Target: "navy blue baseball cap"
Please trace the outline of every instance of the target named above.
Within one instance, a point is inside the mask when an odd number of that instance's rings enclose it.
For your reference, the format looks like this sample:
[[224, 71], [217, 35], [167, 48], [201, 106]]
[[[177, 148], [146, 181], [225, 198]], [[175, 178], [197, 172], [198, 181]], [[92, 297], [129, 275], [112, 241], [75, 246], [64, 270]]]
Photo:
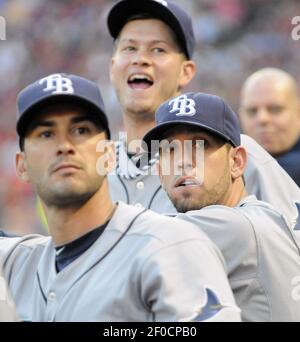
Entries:
[[110, 11], [107, 21], [108, 28], [111, 35], [114, 39], [116, 39], [124, 26], [128, 21], [129, 18], [138, 14], [150, 14], [166, 23], [173, 31], [178, 39], [179, 43], [188, 59], [191, 59], [195, 48], [195, 39], [191, 17], [181, 8], [175, 4], [168, 1], [158, 0], [124, 0], [117, 3]]
[[20, 137], [24, 137], [28, 126], [33, 116], [46, 106], [59, 103], [67, 103], [82, 106], [88, 110], [88, 115], [90, 115], [99, 121], [108, 134], [108, 139], [110, 139], [110, 133], [107, 116], [106, 117], [104, 103], [100, 91], [97, 84], [82, 77], [75, 75], [69, 75], [56, 73], [43, 78], [27, 86], [18, 94], [17, 101], [17, 132]]
[[222, 98], [217, 96], [203, 93], [196, 93], [190, 92], [168, 100], [161, 105], [156, 112], [156, 120], [157, 126], [152, 129], [145, 135], [143, 139], [146, 143], [149, 151], [151, 151], [151, 141], [161, 141], [165, 131], [170, 128], [175, 126], [182, 125], [186, 127], [193, 126], [198, 127], [222, 138], [235, 147], [240, 145], [240, 128], [238, 116], [225, 102]]

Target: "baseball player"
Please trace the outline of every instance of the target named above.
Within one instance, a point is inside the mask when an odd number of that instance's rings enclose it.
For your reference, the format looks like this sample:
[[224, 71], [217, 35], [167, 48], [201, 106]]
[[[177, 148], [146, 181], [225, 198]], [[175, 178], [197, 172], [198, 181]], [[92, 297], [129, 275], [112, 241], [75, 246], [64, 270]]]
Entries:
[[221, 254], [214, 244], [192, 224], [119, 202], [115, 203], [110, 199], [106, 175], [113, 159], [113, 144], [109, 144], [110, 133], [101, 95], [96, 84], [76, 75], [54, 74], [35, 82], [24, 89], [18, 96], [18, 116], [17, 129], [20, 139], [20, 151], [17, 155], [16, 160], [18, 174], [22, 180], [31, 183], [39, 196], [47, 218], [51, 237], [28, 236], [21, 238], [0, 238], [0, 255], [11, 292], [21, 319], [27, 321], [192, 321], [216, 320], [235, 321], [240, 319], [240, 311], [236, 306], [225, 272]]
[[1, 270], [0, 271], [0, 322], [13, 322], [18, 321], [15, 311], [14, 305], [8, 293], [8, 291], [5, 279], [3, 277]]
[[[177, 217], [197, 224], [221, 250], [225, 259], [229, 280], [236, 300], [242, 311], [242, 321], [300, 321], [300, 308], [298, 299], [294, 294], [295, 279], [300, 276], [300, 250], [295, 237], [282, 215], [268, 203], [257, 200], [255, 196], [247, 194], [243, 178], [247, 160], [247, 151], [241, 144], [238, 117], [220, 97], [202, 93], [188, 93], [167, 101], [158, 108], [156, 119], [158, 124], [144, 138], [149, 149], [153, 148], [151, 141], [160, 142], [160, 176], [163, 187], [179, 213]], [[185, 148], [190, 141], [191, 151]], [[197, 159], [203, 152], [203, 159]], [[201, 150], [201, 142], [205, 143]]]
[[[191, 18], [183, 9], [169, 1], [139, 0], [141, 1], [124, 0], [117, 3], [111, 10], [108, 16], [108, 29], [115, 42], [115, 49], [111, 64], [111, 80], [117, 94], [123, 113], [123, 118], [126, 135], [121, 137], [116, 149], [117, 159], [117, 167], [114, 173], [109, 176], [109, 181], [112, 198], [116, 200], [120, 199], [128, 203], [148, 208], [161, 213], [176, 211], [174, 207], [165, 194], [156, 175], [156, 166], [157, 156], [154, 154], [149, 157], [137, 152], [140, 148], [136, 141], [142, 138], [150, 128], [155, 126], [155, 111], [160, 104], [171, 97], [179, 95], [183, 88], [188, 85], [195, 75], [196, 67], [192, 59], [195, 43]], [[245, 172], [246, 186], [248, 193], [254, 194], [260, 199], [265, 200], [284, 213], [290, 226], [294, 228], [298, 214], [294, 201], [300, 201], [300, 190], [292, 180], [273, 158], [250, 137], [242, 135], [242, 145], [248, 150], [248, 162]]]

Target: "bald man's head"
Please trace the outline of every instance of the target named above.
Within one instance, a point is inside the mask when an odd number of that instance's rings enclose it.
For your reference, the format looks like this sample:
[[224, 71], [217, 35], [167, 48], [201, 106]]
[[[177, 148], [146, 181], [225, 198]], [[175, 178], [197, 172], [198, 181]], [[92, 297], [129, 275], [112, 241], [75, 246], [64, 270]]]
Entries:
[[274, 156], [278, 155], [287, 151], [296, 143], [300, 136], [300, 102], [297, 83], [293, 77], [284, 71], [276, 68], [266, 68], [258, 71], [253, 74], [247, 79], [242, 88], [239, 114], [243, 131], [252, 137]]

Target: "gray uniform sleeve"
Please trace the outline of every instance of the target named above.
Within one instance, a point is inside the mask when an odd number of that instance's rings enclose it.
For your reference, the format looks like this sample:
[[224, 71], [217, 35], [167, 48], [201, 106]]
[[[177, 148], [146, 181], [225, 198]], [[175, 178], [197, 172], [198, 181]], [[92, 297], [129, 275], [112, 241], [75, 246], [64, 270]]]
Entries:
[[226, 271], [233, 279], [241, 273], [240, 266], [241, 264], [245, 265], [243, 268], [244, 277], [248, 278], [256, 272], [257, 263], [256, 246], [256, 241], [255, 234], [247, 219], [235, 210], [235, 208], [230, 208], [223, 206], [214, 205], [199, 210], [191, 211], [185, 214], [178, 214], [178, 218], [191, 222], [201, 229], [217, 246], [226, 260]]
[[246, 188], [248, 193], [256, 195], [257, 198], [272, 204], [275, 209], [284, 214], [289, 225], [293, 227], [296, 223], [298, 215], [298, 211], [294, 202], [300, 202], [300, 189], [297, 185], [273, 157], [251, 138], [245, 135], [241, 135], [242, 141], [242, 145], [246, 148], [248, 155], [248, 160], [245, 172]]
[[208, 240], [191, 240], [178, 243], [162, 249], [150, 257], [145, 263], [141, 272], [140, 285], [142, 301], [152, 314], [155, 321], [240, 321], [240, 311], [236, 306], [230, 286], [224, 270], [222, 256], [215, 246]]
[[13, 256], [15, 251], [19, 248], [20, 244], [21, 244], [26, 241], [32, 241], [33, 245], [37, 244], [39, 241], [43, 241], [48, 239], [48, 237], [36, 234], [31, 234], [21, 237], [0, 237], [0, 266], [7, 262], [7, 261], [11, 256], [14, 260]]
[[18, 321], [17, 316], [14, 305], [9, 295], [8, 290], [5, 279], [2, 275], [2, 272], [0, 272], [0, 322], [13, 322]]

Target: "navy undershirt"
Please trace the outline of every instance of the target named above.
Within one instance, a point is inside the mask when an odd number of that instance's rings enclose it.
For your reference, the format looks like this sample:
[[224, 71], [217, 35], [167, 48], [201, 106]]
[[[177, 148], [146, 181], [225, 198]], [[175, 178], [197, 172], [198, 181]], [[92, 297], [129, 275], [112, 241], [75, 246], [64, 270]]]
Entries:
[[55, 263], [57, 273], [58, 272], [62, 271], [64, 268], [75, 260], [85, 252], [100, 236], [108, 225], [109, 221], [108, 220], [105, 224], [91, 231], [79, 238], [65, 245], [61, 246], [55, 247], [56, 251], [56, 258]]

